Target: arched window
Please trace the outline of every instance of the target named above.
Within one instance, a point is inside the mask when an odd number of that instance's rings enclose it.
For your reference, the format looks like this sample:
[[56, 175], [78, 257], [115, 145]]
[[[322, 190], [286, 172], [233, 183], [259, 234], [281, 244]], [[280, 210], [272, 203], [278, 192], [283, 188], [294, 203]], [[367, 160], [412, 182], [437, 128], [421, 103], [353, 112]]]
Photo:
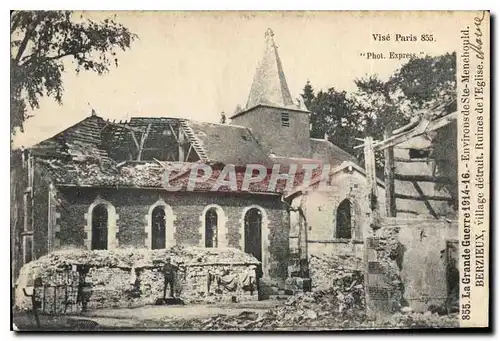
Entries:
[[206, 212], [205, 217], [205, 247], [215, 248], [218, 247], [218, 216], [215, 208], [211, 208]]
[[98, 204], [93, 208], [92, 213], [92, 227], [91, 250], [104, 250], [108, 249], [108, 210], [105, 204]]
[[165, 210], [163, 206], [158, 206], [153, 209], [151, 215], [152, 229], [151, 233], [152, 233], [151, 239], [152, 243], [151, 248], [154, 249], [162, 249], [166, 248], [166, 217]]
[[175, 237], [175, 224], [176, 216], [170, 206], [160, 197], [156, 202], [149, 206], [148, 212], [144, 217], [146, 224], [144, 228], [145, 236], [144, 244], [147, 249], [164, 249], [176, 245]]
[[351, 239], [352, 235], [351, 207], [351, 203], [347, 198], [339, 204], [336, 215], [336, 238], [343, 239]]
[[260, 261], [262, 261], [262, 212], [257, 208], [250, 208], [246, 213], [244, 217], [244, 226], [245, 242], [244, 249], [245, 253], [251, 254]]

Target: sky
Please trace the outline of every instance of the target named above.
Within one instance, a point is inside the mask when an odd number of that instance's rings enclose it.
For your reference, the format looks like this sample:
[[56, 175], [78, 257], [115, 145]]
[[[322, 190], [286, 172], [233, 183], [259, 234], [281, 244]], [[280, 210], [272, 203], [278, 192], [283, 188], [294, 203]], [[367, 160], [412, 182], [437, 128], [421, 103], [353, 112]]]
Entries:
[[[111, 16], [139, 36], [128, 51], [118, 53], [119, 67], [102, 76], [89, 72], [74, 74], [70, 59], [65, 61], [68, 72], [63, 75], [64, 89], [63, 104], [59, 105], [51, 98], [43, 98], [39, 108], [28, 113], [34, 116], [25, 122], [25, 133], [16, 134], [13, 145], [28, 147], [54, 135], [90, 115], [93, 108], [99, 116], [113, 120], [124, 120], [133, 116], [180, 117], [209, 122], [219, 122], [221, 111], [231, 116], [237, 105], [245, 106], [256, 66], [264, 52], [264, 34], [268, 27], [272, 29], [292, 97], [297, 99], [308, 79], [316, 90], [333, 87], [338, 90], [355, 91], [354, 79], [376, 74], [385, 79], [408, 60], [389, 59], [389, 52], [437, 55], [458, 50], [460, 31], [465, 23], [458, 18], [465, 13], [449, 12], [392, 13], [368, 12], [146, 12], [83, 12], [84, 16], [98, 21]], [[416, 36], [417, 41], [394, 42], [396, 34]], [[374, 41], [373, 34], [391, 35], [391, 41]], [[367, 59], [367, 53], [383, 53], [386, 59]], [[433, 34], [434, 42], [421, 42], [421, 34]]]

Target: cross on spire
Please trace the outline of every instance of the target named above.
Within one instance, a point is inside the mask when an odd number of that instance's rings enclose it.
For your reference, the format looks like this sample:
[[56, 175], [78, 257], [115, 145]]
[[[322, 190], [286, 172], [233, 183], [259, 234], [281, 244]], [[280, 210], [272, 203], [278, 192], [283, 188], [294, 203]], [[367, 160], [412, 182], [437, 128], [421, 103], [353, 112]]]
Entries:
[[266, 42], [271, 43], [271, 45], [274, 45], [274, 31], [273, 33], [272, 29], [268, 28], [265, 33]]
[[264, 55], [257, 67], [246, 106], [247, 109], [260, 105], [269, 105], [284, 108], [290, 107], [297, 108], [297, 105], [293, 102], [285, 77], [283, 69], [274, 40], [274, 33], [269, 27], [265, 33], [266, 46], [265, 47]]

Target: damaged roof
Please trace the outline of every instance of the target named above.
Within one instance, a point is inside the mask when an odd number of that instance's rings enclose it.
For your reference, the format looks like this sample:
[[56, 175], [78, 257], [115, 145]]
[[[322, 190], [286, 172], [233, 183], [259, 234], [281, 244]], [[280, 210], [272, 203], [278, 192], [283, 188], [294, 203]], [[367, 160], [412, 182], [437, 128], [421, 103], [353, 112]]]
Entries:
[[186, 123], [192, 130], [197, 143], [203, 148], [208, 162], [217, 162], [236, 165], [259, 164], [270, 166], [274, 163], [265, 152], [260, 144], [248, 128], [234, 125], [201, 122], [186, 120]]
[[81, 121], [50, 138], [43, 141], [33, 146], [31, 150], [35, 155], [53, 157], [65, 157], [84, 158], [88, 157], [101, 158], [108, 158], [107, 151], [103, 148], [101, 132], [106, 125], [106, 121], [98, 116], [93, 115]]
[[[286, 182], [279, 180], [277, 188], [268, 188], [271, 170], [276, 163], [280, 165], [280, 173], [286, 173], [290, 165], [297, 164], [299, 168], [296, 173], [294, 186], [301, 185], [304, 172], [302, 165], [311, 164], [321, 166], [328, 163], [334, 167], [345, 161], [355, 161], [352, 156], [326, 140], [311, 139], [312, 157], [306, 159], [269, 156], [259, 142], [248, 128], [235, 125], [200, 122], [177, 118], [156, 117], [150, 118], [145, 117], [133, 118], [127, 122], [111, 122], [93, 114], [75, 125], [36, 145], [31, 148], [37, 164], [52, 180], [57, 186], [92, 187], [157, 188], [164, 188], [163, 177], [166, 170], [171, 170], [172, 185], [186, 191], [191, 168], [194, 164], [201, 163], [211, 165], [213, 170], [212, 178], [202, 183], [197, 183], [195, 191], [211, 191], [224, 165], [236, 165], [236, 177], [240, 192], [247, 164], [261, 164], [269, 170], [267, 176], [260, 182], [250, 184], [249, 193], [282, 193], [285, 189]], [[194, 161], [182, 162], [175, 158], [160, 159], [152, 158], [140, 161], [118, 159], [116, 149], [123, 149], [126, 153], [138, 143], [146, 131], [151, 140], [143, 145], [150, 148], [154, 144], [158, 144], [157, 148], [162, 148], [177, 152], [178, 145], [164, 143], [177, 140], [179, 129], [183, 130], [188, 141], [200, 158]], [[219, 188], [219, 192], [229, 191], [231, 188]]]
[[[195, 149], [201, 161], [208, 163], [216, 163], [240, 165], [245, 165], [250, 163], [270, 166], [274, 164], [260, 144], [248, 128], [234, 125], [199, 122], [179, 118], [157, 117], [136, 117], [127, 122], [119, 123], [111, 122], [96, 115], [92, 115], [60, 133], [35, 145], [31, 149], [35, 155], [46, 157], [60, 157], [79, 160], [88, 159], [113, 159], [111, 152], [117, 149], [124, 141], [135, 149], [133, 133], [148, 134], [145, 143], [145, 147], [153, 147], [147, 143], [157, 143], [166, 141], [164, 137], [167, 132], [176, 142], [179, 126], [183, 129], [189, 142]], [[176, 149], [179, 147], [170, 145], [170, 149]], [[135, 140], [140, 140], [140, 135], [136, 135]], [[116, 162], [125, 161], [115, 159]], [[165, 148], [169, 148], [168, 144]]]
[[310, 138], [312, 158], [320, 160], [324, 160], [325, 163], [328, 163], [332, 166], [338, 166], [344, 162], [349, 161], [357, 164], [358, 162], [355, 157], [350, 154], [334, 144], [327, 140], [323, 139]]
[[[69, 161], [58, 159], [37, 158], [36, 163], [42, 171], [49, 175], [56, 186], [65, 187], [95, 187], [108, 188], [113, 187], [124, 188], [160, 189], [166, 187], [165, 172], [169, 171], [169, 186], [173, 187], [182, 192], [188, 191], [189, 178], [192, 170], [198, 163], [160, 162], [128, 162], [121, 164]], [[278, 180], [275, 187], [269, 188], [271, 177], [271, 172], [269, 168], [266, 175], [261, 181], [249, 183], [248, 190], [242, 191], [242, 187], [247, 167], [235, 167], [237, 189], [236, 192], [240, 192], [268, 194], [277, 194], [284, 193], [287, 189], [285, 180]], [[222, 186], [215, 188], [216, 182], [224, 169], [219, 165], [213, 165], [212, 174], [208, 180], [196, 182], [193, 192], [235, 192], [228, 186]], [[304, 178], [304, 171], [300, 169], [295, 174], [292, 189], [302, 185]], [[313, 180], [321, 174], [321, 168], [317, 168], [312, 173]], [[281, 167], [280, 173], [288, 173], [288, 167]], [[227, 182], [227, 173], [225, 178]]]

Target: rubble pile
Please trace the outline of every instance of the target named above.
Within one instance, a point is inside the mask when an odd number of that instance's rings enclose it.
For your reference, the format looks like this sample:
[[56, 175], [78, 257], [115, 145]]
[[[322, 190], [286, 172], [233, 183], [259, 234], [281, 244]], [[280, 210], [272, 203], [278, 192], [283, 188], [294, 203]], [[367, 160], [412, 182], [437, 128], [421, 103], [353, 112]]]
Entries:
[[459, 320], [457, 314], [446, 315], [442, 316], [432, 312], [418, 313], [410, 310], [398, 312], [393, 315], [380, 320], [368, 320], [363, 308], [364, 303], [361, 298], [362, 290], [358, 287], [355, 291], [347, 294], [335, 295], [335, 291], [308, 293], [292, 297], [282, 305], [271, 309], [263, 313], [258, 313], [250, 311], [245, 311], [236, 316], [220, 315], [205, 319], [167, 320], [160, 323], [155, 326], [171, 330], [222, 331], [266, 331], [307, 330], [311, 328], [319, 330], [405, 329], [434, 328], [454, 328], [459, 327]]
[[349, 276], [364, 269], [364, 264], [362, 259], [350, 254], [329, 255], [319, 254], [311, 254], [309, 258], [309, 272], [311, 280], [312, 291], [321, 290], [327, 290], [331, 288], [333, 283], [336, 279], [344, 278]]
[[385, 327], [400, 328], [404, 329], [409, 328], [455, 328], [460, 326], [459, 320], [456, 313], [448, 315], [441, 315], [428, 311], [424, 313], [412, 312], [411, 310], [407, 311], [398, 312], [393, 315], [381, 323], [378, 324], [379, 327]]
[[458, 327], [459, 322], [456, 314], [442, 316], [431, 312], [421, 313], [413, 312], [408, 308], [404, 308], [399, 312], [379, 320], [368, 319], [365, 308], [365, 296], [363, 284], [363, 272], [356, 270], [339, 278], [334, 279], [330, 288], [326, 290], [296, 294], [277, 306], [265, 312], [259, 313], [252, 311], [245, 311], [236, 316], [220, 315], [204, 319], [169, 320], [163, 321], [158, 325], [169, 330], [251, 331], [307, 330], [312, 327], [316, 330], [376, 329], [381, 328], [385, 329], [430, 328], [449, 328]]
[[300, 293], [287, 299], [283, 304], [270, 309], [264, 313], [244, 312], [236, 316], [221, 315], [201, 320], [191, 320], [175, 326], [179, 329], [210, 330], [275, 330], [298, 329], [308, 327], [313, 327], [322, 329], [341, 328], [353, 328], [359, 325], [365, 318], [365, 308], [363, 284], [363, 273], [356, 271], [351, 274], [334, 280], [329, 290], [313, 292]]
[[[89, 251], [85, 250], [71, 250], [57, 251], [25, 265], [22, 269], [16, 285], [16, 307], [23, 310], [31, 308], [31, 298], [24, 296], [22, 289], [33, 287], [35, 277], [39, 278], [45, 287], [68, 287], [72, 290], [82, 290], [83, 300], [87, 309], [110, 307], [127, 307], [151, 304], [163, 296], [163, 288], [164, 282], [161, 270], [167, 256], [171, 257], [171, 262], [178, 267], [174, 291], [176, 296], [188, 303], [226, 301], [257, 300], [255, 281], [251, 280], [253, 268], [260, 264], [254, 257], [239, 250], [230, 248], [212, 249], [198, 247], [176, 246], [169, 249], [159, 250], [135, 249], [100, 250]], [[58, 295], [46, 290], [45, 300], [49, 304], [62, 306], [67, 303], [58, 301], [65, 299], [65, 295]], [[54, 295], [54, 301], [50, 295]]]

